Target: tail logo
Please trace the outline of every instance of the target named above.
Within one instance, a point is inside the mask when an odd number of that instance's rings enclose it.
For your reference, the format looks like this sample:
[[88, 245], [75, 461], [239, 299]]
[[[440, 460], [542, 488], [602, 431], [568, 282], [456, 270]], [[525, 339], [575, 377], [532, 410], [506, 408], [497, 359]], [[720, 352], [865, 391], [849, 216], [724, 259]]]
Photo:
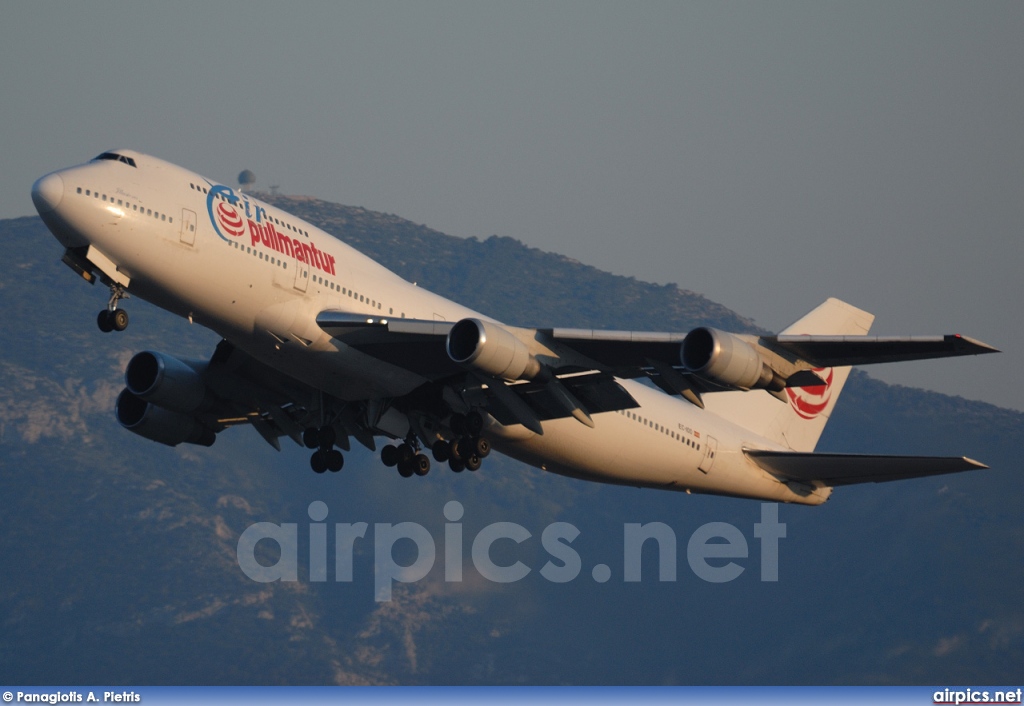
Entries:
[[786, 393], [793, 409], [801, 418], [809, 420], [816, 418], [827, 408], [831, 397], [831, 388], [834, 377], [834, 369], [830, 368], [816, 368], [812, 370], [824, 381], [823, 385], [794, 388], [786, 388]]

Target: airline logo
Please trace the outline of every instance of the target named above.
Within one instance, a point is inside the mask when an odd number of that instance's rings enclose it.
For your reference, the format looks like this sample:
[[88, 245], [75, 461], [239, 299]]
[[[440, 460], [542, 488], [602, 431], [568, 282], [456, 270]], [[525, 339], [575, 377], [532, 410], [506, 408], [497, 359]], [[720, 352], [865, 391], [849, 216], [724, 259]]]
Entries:
[[233, 206], [225, 202], [218, 202], [215, 211], [215, 221], [214, 225], [222, 232], [235, 238], [241, 237], [245, 232], [245, 222], [241, 216]]
[[267, 216], [264, 208], [249, 201], [243, 194], [240, 198], [230, 187], [211, 184], [208, 193], [207, 204], [210, 221], [217, 235], [230, 243], [242, 238], [247, 234], [252, 247], [272, 250], [332, 275], [336, 274], [334, 257], [316, 248], [314, 244], [306, 239], [284, 235], [277, 230]]
[[834, 370], [830, 368], [816, 368], [812, 370], [825, 382], [821, 385], [785, 389], [791, 406], [800, 418], [810, 420], [816, 418], [827, 408], [831, 398], [831, 388], [834, 377]]

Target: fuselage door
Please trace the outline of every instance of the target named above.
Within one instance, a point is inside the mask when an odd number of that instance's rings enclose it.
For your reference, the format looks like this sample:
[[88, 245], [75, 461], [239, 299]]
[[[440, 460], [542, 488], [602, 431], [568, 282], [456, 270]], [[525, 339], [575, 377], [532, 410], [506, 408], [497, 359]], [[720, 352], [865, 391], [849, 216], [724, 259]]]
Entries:
[[707, 473], [712, 469], [717, 451], [717, 441], [714, 437], [708, 436], [705, 441], [705, 453], [703, 458], [698, 467], [702, 472]]
[[[308, 263], [300, 261], [297, 257], [294, 261], [296, 271], [294, 283], [294, 287], [297, 291], [306, 292], [308, 284], [310, 267]], [[302, 251], [297, 249], [297, 253]]]
[[182, 209], [180, 241], [186, 245], [193, 246], [195, 241], [197, 222], [196, 214], [192, 211], [188, 209]]

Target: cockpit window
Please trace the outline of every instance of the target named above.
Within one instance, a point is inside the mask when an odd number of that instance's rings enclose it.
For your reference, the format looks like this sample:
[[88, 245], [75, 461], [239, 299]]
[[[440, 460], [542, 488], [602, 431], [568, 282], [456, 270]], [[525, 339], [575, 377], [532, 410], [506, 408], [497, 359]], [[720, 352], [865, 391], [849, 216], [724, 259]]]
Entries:
[[133, 167], [137, 167], [135, 160], [132, 158], [121, 155], [111, 152], [104, 152], [96, 157], [93, 161], [104, 160], [118, 161]]

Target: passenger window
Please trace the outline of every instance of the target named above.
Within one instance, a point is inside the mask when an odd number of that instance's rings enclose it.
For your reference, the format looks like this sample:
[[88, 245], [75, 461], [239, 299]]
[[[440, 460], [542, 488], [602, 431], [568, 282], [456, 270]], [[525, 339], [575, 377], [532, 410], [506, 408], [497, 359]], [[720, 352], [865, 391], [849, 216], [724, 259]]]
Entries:
[[77, 193], [80, 194], [82, 194], [82, 190], [83, 191], [81, 187], [78, 187], [77, 189]]

